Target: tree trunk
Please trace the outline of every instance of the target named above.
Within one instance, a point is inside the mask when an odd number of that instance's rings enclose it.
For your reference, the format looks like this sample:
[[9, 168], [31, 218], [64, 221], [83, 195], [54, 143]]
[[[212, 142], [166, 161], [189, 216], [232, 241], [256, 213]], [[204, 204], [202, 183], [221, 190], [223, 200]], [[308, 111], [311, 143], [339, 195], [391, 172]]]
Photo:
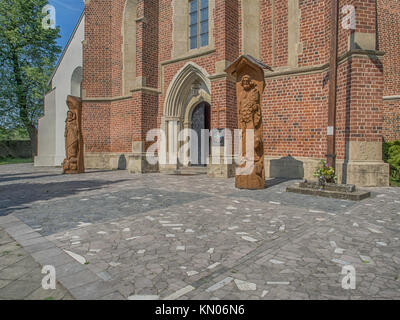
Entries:
[[29, 125], [28, 125], [27, 129], [31, 142], [31, 148], [32, 158], [33, 160], [36, 155], [37, 157], [38, 145], [37, 141], [38, 133], [38, 132], [35, 126], [31, 124]]
[[24, 87], [22, 71], [21, 70], [18, 58], [16, 51], [12, 51], [12, 57], [14, 73], [15, 78], [17, 86], [17, 91], [16, 89], [20, 120], [24, 125], [29, 135], [31, 142], [31, 153], [33, 159], [37, 154], [37, 129], [32, 123], [29, 118], [28, 112], [26, 91]]

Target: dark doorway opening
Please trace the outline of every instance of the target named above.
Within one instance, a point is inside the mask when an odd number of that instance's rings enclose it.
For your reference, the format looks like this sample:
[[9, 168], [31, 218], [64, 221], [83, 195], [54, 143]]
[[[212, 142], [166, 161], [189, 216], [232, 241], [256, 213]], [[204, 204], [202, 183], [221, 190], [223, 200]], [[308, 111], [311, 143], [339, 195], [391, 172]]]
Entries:
[[[200, 102], [195, 108], [192, 114], [192, 129], [196, 133], [196, 137], [193, 139], [191, 139], [192, 143], [191, 145], [190, 160], [191, 166], [198, 166], [205, 167], [207, 159], [209, 152], [210, 145], [209, 138], [210, 125], [211, 109], [209, 104], [205, 102]], [[191, 151], [197, 149], [197, 153]], [[197, 144], [193, 143], [195, 142], [197, 136]]]

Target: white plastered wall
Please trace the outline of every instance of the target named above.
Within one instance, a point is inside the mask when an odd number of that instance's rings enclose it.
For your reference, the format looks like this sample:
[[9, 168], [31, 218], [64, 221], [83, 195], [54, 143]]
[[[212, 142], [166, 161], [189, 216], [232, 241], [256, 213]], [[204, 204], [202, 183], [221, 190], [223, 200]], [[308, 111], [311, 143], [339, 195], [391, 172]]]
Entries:
[[82, 68], [82, 42], [84, 39], [84, 17], [82, 17], [79, 24], [75, 30], [75, 32], [68, 45], [60, 62], [52, 79], [52, 91], [45, 96], [45, 115], [39, 120], [38, 131], [38, 156], [34, 159], [35, 166], [60, 166], [65, 157], [65, 144], [64, 135], [66, 114], [68, 109], [66, 102], [67, 96], [72, 94], [75, 95], [80, 91], [77, 87], [77, 75], [81, 74], [77, 68]]

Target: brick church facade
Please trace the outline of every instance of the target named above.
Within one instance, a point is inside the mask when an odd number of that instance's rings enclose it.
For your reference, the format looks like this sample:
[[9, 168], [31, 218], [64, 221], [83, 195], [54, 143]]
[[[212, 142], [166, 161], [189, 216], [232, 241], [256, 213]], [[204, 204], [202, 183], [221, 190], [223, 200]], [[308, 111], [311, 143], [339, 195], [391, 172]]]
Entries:
[[[233, 131], [237, 126], [235, 82], [225, 73], [225, 69], [242, 54], [249, 54], [270, 67], [265, 73], [266, 87], [262, 101], [266, 175], [270, 177], [310, 178], [320, 159], [326, 159], [327, 147], [330, 42], [331, 32], [331, 0], [85, 0], [85, 39], [83, 43], [83, 78], [82, 83], [83, 115], [83, 129], [86, 168], [117, 168], [124, 162], [131, 172], [142, 173], [157, 171], [173, 172], [183, 165], [172, 163], [155, 166], [146, 163], [146, 135], [150, 129], [161, 128], [166, 134], [166, 152], [178, 144], [177, 132], [184, 128], [192, 128], [195, 114], [201, 109], [204, 129], [227, 128]], [[352, 183], [362, 186], [389, 185], [389, 166], [382, 161], [382, 141], [400, 139], [400, 0], [340, 0], [339, 23], [336, 123], [336, 169], [340, 182]], [[347, 5], [355, 6], [356, 30], [341, 27], [344, 16], [341, 9]], [[224, 177], [232, 175], [230, 164], [208, 164], [209, 176]]]

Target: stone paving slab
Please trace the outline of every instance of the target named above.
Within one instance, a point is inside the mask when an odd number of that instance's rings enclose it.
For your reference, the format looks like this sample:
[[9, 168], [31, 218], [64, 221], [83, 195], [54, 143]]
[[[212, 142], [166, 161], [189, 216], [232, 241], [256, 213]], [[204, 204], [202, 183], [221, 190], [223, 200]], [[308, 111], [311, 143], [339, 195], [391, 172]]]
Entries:
[[[25, 297], [24, 293], [29, 292], [32, 288], [36, 289], [34, 295], [26, 297], [29, 299], [39, 299], [44, 295], [46, 290], [41, 289], [41, 280], [45, 276], [41, 274], [41, 267], [48, 265], [55, 267], [56, 271], [56, 279], [61, 289], [67, 292], [66, 299], [73, 299], [87, 300], [95, 297], [100, 298], [111, 292], [103, 285], [103, 291], [97, 288], [90, 291], [90, 284], [96, 282], [105, 283], [102, 279], [78, 261], [59, 248], [53, 242], [40, 235], [34, 240], [40, 240], [40, 243], [28, 244], [22, 250], [25, 255], [18, 253], [18, 256], [28, 256], [29, 259], [22, 260], [23, 264], [15, 258], [12, 260], [2, 260], [2, 264], [8, 263], [7, 267], [0, 270], [0, 279], [13, 281], [0, 291], [0, 298], [17, 299], [17, 291], [21, 291], [22, 297]], [[11, 239], [10, 235], [15, 239], [13, 243], [20, 248], [26, 236], [35, 232], [31, 228], [12, 215], [7, 217], [0, 217], [0, 232], [4, 233], [6, 238]], [[61, 294], [55, 290], [51, 290], [50, 293], [54, 293], [57, 298]], [[78, 288], [84, 286], [86, 290], [75, 290]], [[38, 278], [37, 281], [32, 281], [32, 276]], [[4, 228], [4, 226], [10, 225], [11, 221], [13, 226]], [[26, 284], [26, 288], [21, 290], [24, 286], [24, 281]], [[25, 230], [26, 234], [22, 233], [21, 230]], [[10, 245], [7, 242], [5, 249]], [[41, 278], [37, 275], [40, 271]], [[54, 299], [54, 295], [48, 298]], [[68, 288], [68, 293], [67, 291], [63, 288]]]
[[74, 298], [60, 283], [56, 284], [56, 290], [44, 290], [41, 285], [42, 280], [45, 275], [41, 273], [42, 268], [30, 255], [26, 250], [13, 239], [8, 234], [1, 226], [0, 229], [0, 300], [69, 300]]
[[[97, 194], [78, 198], [72, 197], [51, 201], [37, 203], [33, 204], [30, 208], [18, 210], [16, 216], [32, 227], [36, 226], [40, 226], [40, 234], [47, 235], [77, 227], [83, 220], [86, 223], [97, 223], [106, 221], [112, 219], [121, 218], [171, 206], [172, 205], [178, 205], [198, 199], [207, 197], [208, 196], [187, 192], [174, 192], [149, 188], [138, 188], [136, 189], [114, 191], [110, 193]], [[32, 210], [43, 213], [41, 215], [35, 216], [30, 215]], [[101, 207], [101, 211], [96, 209]]]
[[[367, 188], [374, 196], [358, 203], [349, 201], [286, 193], [286, 187], [297, 182], [274, 179], [267, 182], [269, 189], [257, 191], [235, 190], [233, 179], [211, 179], [205, 176], [130, 175], [124, 171], [93, 172], [74, 176], [60, 175], [58, 169], [43, 170], [27, 165], [13, 165], [0, 167], [0, 224], [11, 231], [35, 258], [46, 264], [55, 264], [60, 281], [77, 298], [94, 299], [214, 299], [400, 299], [400, 256], [398, 252], [400, 232], [400, 188]], [[355, 267], [357, 278], [355, 290], [343, 290], [341, 269], [346, 265]], [[80, 256], [87, 264], [80, 264], [65, 252]], [[62, 185], [66, 185], [67, 192], [62, 192]], [[32, 188], [33, 195], [24, 194]]]

